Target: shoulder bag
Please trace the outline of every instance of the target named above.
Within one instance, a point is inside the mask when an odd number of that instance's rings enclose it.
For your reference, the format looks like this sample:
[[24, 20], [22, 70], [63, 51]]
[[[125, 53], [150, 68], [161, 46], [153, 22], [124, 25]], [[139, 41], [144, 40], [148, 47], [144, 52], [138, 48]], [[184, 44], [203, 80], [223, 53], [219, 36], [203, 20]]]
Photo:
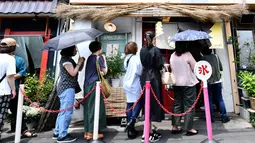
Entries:
[[99, 61], [99, 57], [97, 57], [96, 64], [98, 75], [100, 82], [101, 80], [101, 85], [103, 89], [104, 93], [107, 99], [111, 94], [112, 92], [112, 87], [110, 85], [107, 80], [105, 80], [101, 72], [99, 71], [101, 71], [100, 68]]
[[6, 74], [4, 74], [4, 75], [0, 80], [0, 84], [6, 76]]

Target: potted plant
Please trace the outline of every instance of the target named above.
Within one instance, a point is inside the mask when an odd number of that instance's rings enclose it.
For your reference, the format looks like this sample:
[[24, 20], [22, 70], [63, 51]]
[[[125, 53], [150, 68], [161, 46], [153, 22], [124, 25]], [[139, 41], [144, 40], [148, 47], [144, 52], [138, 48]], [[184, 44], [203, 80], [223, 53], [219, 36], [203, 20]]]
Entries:
[[24, 104], [23, 108], [23, 112], [25, 116], [25, 119], [27, 124], [28, 130], [31, 130], [37, 127], [38, 123], [38, 121], [39, 121], [42, 114], [42, 111], [39, 109], [32, 106], [25, 106]]
[[250, 100], [251, 106], [251, 108], [255, 110], [255, 74], [253, 72], [245, 71], [241, 71], [238, 76], [240, 78], [241, 82], [241, 84], [242, 88], [246, 90], [248, 94]]
[[[46, 104], [48, 100], [49, 95], [52, 91], [54, 86], [54, 82], [53, 75], [50, 75], [48, 72], [43, 79], [44, 80], [40, 81], [38, 75], [34, 74], [33, 75], [29, 74], [27, 74], [26, 80], [24, 84], [24, 92], [33, 103], [38, 105], [41, 107], [45, 107]], [[42, 113], [40, 110], [40, 109], [34, 107], [30, 102], [26, 101], [25, 100], [23, 107], [24, 108], [23, 111], [29, 128], [32, 129], [37, 127], [37, 123], [38, 124], [41, 117]]]
[[[24, 86], [24, 91], [27, 96], [34, 102], [40, 101], [36, 104], [40, 104], [40, 106], [44, 107], [47, 102], [49, 94], [52, 92], [54, 86], [54, 82], [53, 75], [51, 76], [47, 73], [44, 78], [41, 85], [39, 78], [36, 74], [32, 75], [28, 74], [26, 78], [26, 80]], [[30, 106], [30, 103], [26, 101], [25, 104], [25, 105]]]
[[108, 72], [107, 73], [106, 78], [111, 80], [112, 86], [113, 87], [119, 87], [120, 85], [120, 78], [124, 73], [123, 65], [124, 61], [124, 57], [123, 59], [120, 53], [118, 53], [118, 54], [114, 56], [115, 55], [107, 57]]

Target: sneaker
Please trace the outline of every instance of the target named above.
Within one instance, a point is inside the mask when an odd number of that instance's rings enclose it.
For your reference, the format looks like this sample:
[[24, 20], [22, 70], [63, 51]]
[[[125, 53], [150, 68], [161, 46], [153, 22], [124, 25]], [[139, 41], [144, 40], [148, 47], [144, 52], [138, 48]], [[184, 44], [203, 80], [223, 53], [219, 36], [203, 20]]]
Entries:
[[52, 138], [53, 140], [57, 140], [58, 139], [58, 135], [54, 134], [53, 134]]
[[222, 119], [222, 123], [226, 123], [230, 121], [231, 120], [227, 117], [228, 118]]
[[[149, 141], [151, 142], [155, 142], [159, 141], [159, 139], [158, 135], [157, 135], [153, 133], [154, 134], [150, 134]], [[144, 141], [144, 136], [142, 136], [142, 141], [141, 142], [143, 143]]]
[[76, 138], [73, 137], [69, 135], [66, 136], [62, 138], [57, 140], [58, 143], [68, 143], [76, 141]]
[[159, 137], [157, 138], [161, 138], [162, 136], [162, 134], [157, 132], [156, 130], [152, 130], [154, 135], [157, 136]]

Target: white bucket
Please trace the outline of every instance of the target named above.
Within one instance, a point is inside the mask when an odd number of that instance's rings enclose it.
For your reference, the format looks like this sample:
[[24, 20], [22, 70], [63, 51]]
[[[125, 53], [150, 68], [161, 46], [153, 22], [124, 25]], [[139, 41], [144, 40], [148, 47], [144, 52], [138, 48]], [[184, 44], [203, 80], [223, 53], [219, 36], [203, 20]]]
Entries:
[[119, 87], [120, 85], [120, 79], [111, 79], [112, 83], [112, 87]]

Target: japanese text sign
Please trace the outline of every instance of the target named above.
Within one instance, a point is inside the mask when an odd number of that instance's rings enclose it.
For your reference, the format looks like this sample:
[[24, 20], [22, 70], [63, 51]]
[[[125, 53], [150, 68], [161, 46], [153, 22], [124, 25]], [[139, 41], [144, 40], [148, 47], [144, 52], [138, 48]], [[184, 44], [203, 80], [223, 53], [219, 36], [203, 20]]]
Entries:
[[198, 79], [203, 80], [201, 81], [206, 81], [211, 77], [212, 73], [212, 68], [210, 64], [206, 61], [200, 61], [196, 63], [194, 70], [194, 72]]

